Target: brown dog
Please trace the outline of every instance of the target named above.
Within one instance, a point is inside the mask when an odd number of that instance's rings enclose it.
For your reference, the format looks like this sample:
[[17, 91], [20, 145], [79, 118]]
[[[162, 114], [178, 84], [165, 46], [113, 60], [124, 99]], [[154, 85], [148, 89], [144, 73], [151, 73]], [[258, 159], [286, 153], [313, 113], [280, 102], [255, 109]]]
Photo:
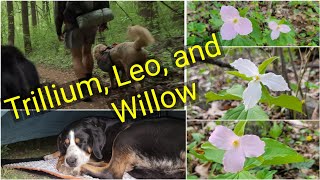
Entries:
[[111, 83], [111, 87], [114, 88], [116, 87], [115, 76], [112, 67], [114, 64], [118, 70], [123, 71], [127, 79], [131, 79], [130, 76], [130, 69], [132, 65], [137, 64], [144, 65], [147, 60], [148, 52], [143, 48], [153, 43], [154, 39], [150, 32], [145, 28], [139, 25], [135, 25], [128, 28], [127, 34], [128, 34], [129, 39], [134, 42], [126, 42], [119, 44], [114, 47], [109, 47], [105, 45], [101, 44], [94, 47], [93, 51], [94, 59], [96, 59], [99, 67], [102, 70], [109, 73]]

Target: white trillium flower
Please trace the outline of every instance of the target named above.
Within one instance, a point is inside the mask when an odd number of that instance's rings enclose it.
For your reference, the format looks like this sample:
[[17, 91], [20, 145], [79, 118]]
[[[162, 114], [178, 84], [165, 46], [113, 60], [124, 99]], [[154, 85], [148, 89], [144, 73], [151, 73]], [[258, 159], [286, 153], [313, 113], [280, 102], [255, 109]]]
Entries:
[[270, 90], [277, 91], [283, 91], [290, 90], [287, 83], [281, 75], [277, 75], [273, 73], [259, 74], [259, 72], [258, 68], [254, 63], [247, 59], [245, 59], [239, 58], [239, 59], [230, 64], [241, 73], [249, 77], [254, 78], [249, 83], [247, 88], [245, 89], [243, 93], [243, 98], [246, 111], [247, 110], [254, 107], [258, 102], [260, 99], [262, 95], [262, 88], [260, 82], [264, 85], [266, 85]]

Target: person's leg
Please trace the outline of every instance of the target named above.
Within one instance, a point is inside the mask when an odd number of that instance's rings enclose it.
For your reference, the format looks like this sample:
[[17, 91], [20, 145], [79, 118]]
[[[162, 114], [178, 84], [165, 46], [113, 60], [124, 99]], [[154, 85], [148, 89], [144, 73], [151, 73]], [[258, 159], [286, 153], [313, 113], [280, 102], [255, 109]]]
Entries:
[[86, 77], [87, 71], [85, 67], [82, 62], [83, 57], [82, 52], [82, 48], [73, 48], [72, 50], [71, 48], [72, 60], [73, 64], [73, 68], [77, 78], [80, 79], [82, 79]]
[[93, 58], [91, 50], [92, 45], [90, 44], [86, 45], [84, 45], [82, 49], [82, 62], [85, 68], [87, 73], [87, 77], [93, 76], [92, 75], [93, 67], [94, 65]]

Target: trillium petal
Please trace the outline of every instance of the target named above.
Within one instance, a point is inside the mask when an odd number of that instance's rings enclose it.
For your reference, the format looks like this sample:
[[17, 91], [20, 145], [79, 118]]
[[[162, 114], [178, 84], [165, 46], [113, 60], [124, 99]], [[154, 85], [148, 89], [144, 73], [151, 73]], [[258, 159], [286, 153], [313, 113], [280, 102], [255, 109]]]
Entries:
[[291, 31], [290, 27], [288, 25], [282, 24], [281, 23], [279, 30], [279, 31], [283, 33], [287, 33]]
[[221, 17], [224, 22], [231, 22], [234, 20], [232, 19], [238, 18], [240, 17], [239, 12], [237, 9], [232, 6], [222, 6], [220, 12]]
[[238, 33], [235, 31], [234, 26], [232, 23], [224, 23], [221, 28], [220, 31], [221, 35], [223, 40], [230, 40], [234, 39], [237, 35]]
[[224, 170], [227, 172], [235, 173], [242, 170], [244, 166], [245, 158], [245, 156], [241, 148], [236, 148], [229, 150], [225, 152], [223, 160]]
[[273, 73], [268, 73], [260, 76], [260, 79], [262, 83], [263, 84], [270, 88], [271, 90], [276, 91], [283, 91], [290, 90], [288, 86], [288, 85], [285, 80], [281, 75], [277, 75]]
[[255, 135], [245, 135], [240, 138], [240, 146], [241, 146], [243, 151], [245, 155], [245, 157], [258, 157], [262, 155], [265, 151], [264, 149], [265, 145], [266, 144], [262, 141], [261, 141], [259, 137]]
[[227, 150], [232, 149], [233, 146], [232, 145], [234, 141], [239, 139], [239, 137], [231, 130], [223, 126], [219, 125], [220, 126], [216, 126], [214, 131], [211, 134], [209, 138], [209, 142], [213, 144], [215, 146], [220, 149]]
[[261, 97], [262, 93], [261, 86], [259, 81], [250, 81], [247, 88], [245, 89], [243, 93], [243, 98], [246, 111], [247, 110], [254, 107], [257, 104]]
[[239, 58], [239, 59], [234, 61], [231, 65], [232, 66], [236, 69], [242, 74], [246, 75], [247, 77], [251, 77], [259, 75], [258, 67], [251, 61], [247, 59], [245, 59]]
[[273, 40], [277, 39], [280, 35], [280, 31], [276, 30], [273, 30], [271, 33], [271, 39]]
[[272, 21], [268, 23], [269, 28], [272, 30], [277, 30], [275, 29], [279, 26], [278, 25], [276, 22]]
[[253, 30], [252, 24], [250, 20], [249, 19], [240, 17], [238, 20], [238, 22], [234, 25], [235, 31], [241, 35], [246, 35], [250, 34]]

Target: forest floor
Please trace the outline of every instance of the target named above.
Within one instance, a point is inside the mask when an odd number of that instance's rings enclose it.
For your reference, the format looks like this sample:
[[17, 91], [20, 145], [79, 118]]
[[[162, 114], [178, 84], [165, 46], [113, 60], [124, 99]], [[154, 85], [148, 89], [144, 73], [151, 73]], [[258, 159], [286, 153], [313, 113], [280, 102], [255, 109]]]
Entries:
[[[282, 134], [276, 139], [279, 141], [289, 146], [309, 160], [308, 162], [273, 166], [270, 167], [270, 170], [277, 170], [273, 177], [275, 179], [319, 179], [319, 126], [318, 121], [298, 121], [300, 120], [292, 121], [288, 120], [283, 122], [277, 121], [278, 125], [282, 126]], [[222, 166], [212, 162], [206, 162], [198, 159], [189, 154], [187, 163], [188, 171], [188, 178], [197, 179], [199, 178], [204, 179], [224, 173]], [[187, 134], [187, 145], [197, 142], [196, 149], [201, 146], [202, 143], [208, 141], [210, 135], [215, 126], [217, 125], [215, 121], [188, 121]], [[245, 134], [254, 134], [263, 137], [271, 138], [269, 128], [272, 127], [272, 123], [276, 123], [276, 121], [270, 122], [271, 121], [260, 122], [248, 121]], [[223, 125], [233, 127], [236, 123], [233, 121], [219, 122]]]
[[[207, 102], [205, 94], [209, 92], [214, 92], [216, 93], [229, 88], [238, 83], [246, 87], [248, 83], [241, 79], [228, 74], [225, 72], [233, 69], [223, 68], [216, 65], [206, 64], [201, 64], [188, 69], [187, 72], [188, 80], [198, 80], [198, 97], [197, 101], [191, 102], [188, 106], [188, 120], [215, 120], [221, 118], [228, 110], [237, 106], [242, 102], [238, 101], [224, 100], [219, 101]], [[278, 107], [269, 106], [265, 104], [260, 103], [261, 107], [268, 113], [270, 119], [308, 119], [317, 120], [319, 119], [319, 83], [319, 55], [317, 54], [314, 59], [309, 61], [306, 71], [301, 80], [301, 87], [304, 97], [302, 98], [298, 94], [298, 98], [304, 100], [306, 108], [306, 114], [297, 113], [295, 118], [288, 114], [288, 111]], [[270, 49], [265, 49], [261, 50], [257, 48], [239, 49], [225, 48], [226, 56], [220, 61], [228, 64], [241, 57], [247, 59], [251, 59], [254, 63], [259, 64], [266, 59]], [[295, 79], [294, 72], [290, 64], [287, 64], [287, 74], [292, 91], [292, 95], [296, 95], [296, 88], [298, 83]], [[301, 76], [300, 74], [303, 63], [297, 56], [294, 62], [296, 67], [299, 71], [297, 72], [299, 79]], [[277, 74], [281, 74], [281, 72], [276, 72], [274, 64], [269, 70]], [[276, 92], [271, 92], [273, 96], [280, 96]]]

